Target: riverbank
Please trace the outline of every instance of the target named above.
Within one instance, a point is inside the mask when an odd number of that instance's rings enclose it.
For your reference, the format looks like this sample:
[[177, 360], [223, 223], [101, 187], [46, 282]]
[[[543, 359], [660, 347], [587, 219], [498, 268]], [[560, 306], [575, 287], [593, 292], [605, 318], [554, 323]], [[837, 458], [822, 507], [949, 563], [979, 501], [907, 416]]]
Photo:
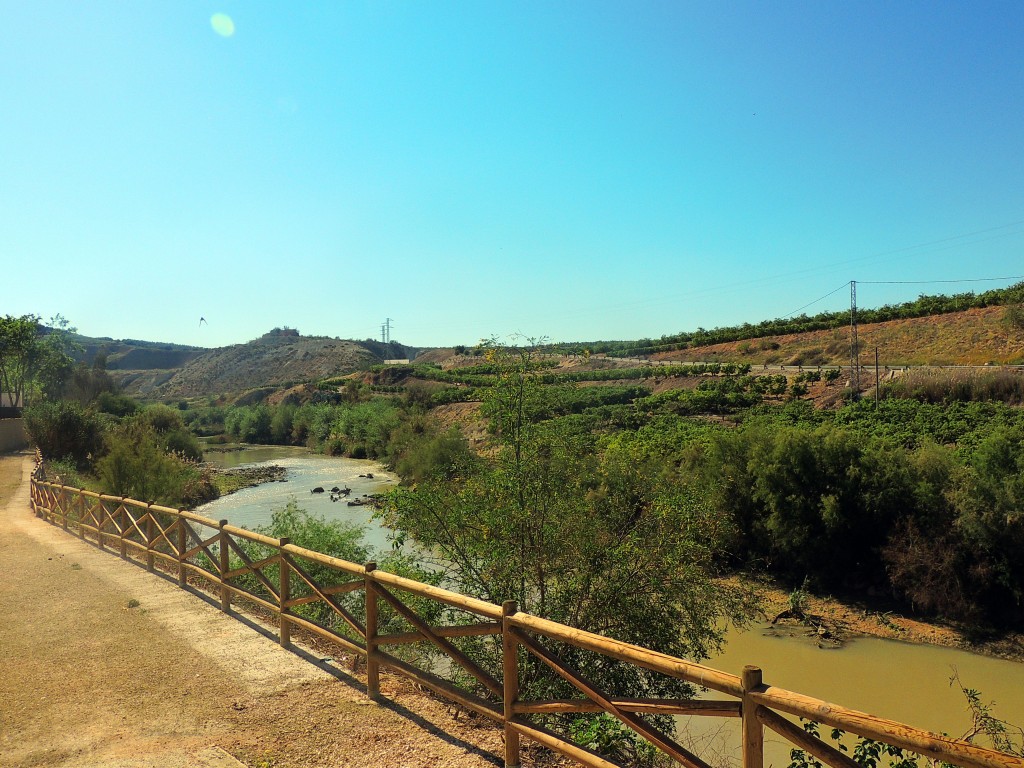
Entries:
[[759, 582], [753, 585], [760, 598], [760, 610], [767, 621], [779, 618], [775, 625], [792, 632], [818, 636], [821, 647], [838, 647], [848, 640], [860, 637], [875, 637], [883, 639], [953, 648], [1016, 662], [1024, 662], [1024, 633], [1007, 633], [996, 636], [979, 636], [977, 631], [951, 624], [906, 617], [896, 612], [872, 610], [861, 604], [845, 602], [831, 596], [820, 596], [804, 593], [800, 596], [800, 606], [806, 620], [791, 616], [792, 606], [791, 593], [771, 584]]
[[218, 491], [220, 496], [225, 496], [243, 489], [271, 482], [285, 482], [287, 478], [287, 468], [277, 465], [267, 465], [227, 468], [220, 468], [207, 463], [206, 468], [210, 473], [211, 481]]

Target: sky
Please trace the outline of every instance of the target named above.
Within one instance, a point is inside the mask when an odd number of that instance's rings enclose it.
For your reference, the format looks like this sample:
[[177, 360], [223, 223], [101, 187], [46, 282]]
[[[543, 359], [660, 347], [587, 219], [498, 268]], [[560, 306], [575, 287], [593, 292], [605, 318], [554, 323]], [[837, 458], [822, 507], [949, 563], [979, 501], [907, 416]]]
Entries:
[[0, 314], [62, 315], [86, 335], [216, 346], [245, 342], [277, 326], [339, 338], [377, 338], [390, 317], [392, 340], [416, 346], [471, 345], [484, 338], [568, 341], [640, 338], [849, 307], [851, 279], [861, 307], [1012, 284], [1024, 272], [1024, 2], [600, 2], [345, 2], [0, 0]]

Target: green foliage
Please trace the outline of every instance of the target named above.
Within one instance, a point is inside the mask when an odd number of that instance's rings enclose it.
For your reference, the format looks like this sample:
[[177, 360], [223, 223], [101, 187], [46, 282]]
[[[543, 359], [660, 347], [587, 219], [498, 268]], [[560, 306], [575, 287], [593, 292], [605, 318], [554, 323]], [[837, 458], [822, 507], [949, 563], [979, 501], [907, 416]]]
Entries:
[[67, 486], [77, 488], [86, 488], [86, 483], [84, 477], [80, 473], [76, 464], [73, 460], [67, 459], [59, 459], [46, 461], [46, 471], [47, 477], [50, 481]]
[[28, 315], [17, 317], [7, 315], [0, 319], [0, 392], [12, 394], [15, 404], [19, 404], [23, 401], [26, 387], [30, 384], [37, 364], [38, 350], [37, 330], [39, 323], [38, 316]]
[[64, 397], [88, 405], [104, 395], [112, 395], [116, 389], [114, 382], [104, 368], [104, 361], [103, 357], [98, 357], [95, 365], [89, 366], [82, 361], [72, 368], [64, 387]]
[[655, 747], [641, 738], [631, 729], [613, 716], [603, 713], [593, 718], [579, 718], [570, 725], [569, 736], [577, 744], [626, 765], [646, 768], [655, 766], [658, 753]]
[[[659, 482], [660, 468], [637, 463], [630, 454], [601, 452], [595, 438], [563, 419], [532, 421], [543, 400], [529, 354], [493, 349], [485, 359], [499, 368], [485, 404], [501, 444], [497, 454], [460, 478], [440, 480], [427, 477], [414, 488], [400, 488], [387, 497], [384, 516], [389, 525], [412, 536], [452, 568], [451, 583], [460, 590], [497, 603], [514, 598], [522, 610], [676, 655], [703, 659], [722, 641], [721, 619], [745, 614], [739, 594], [712, 581], [714, 557], [728, 534], [728, 523], [692, 490]], [[557, 651], [584, 674], [625, 695], [688, 693], [688, 686], [639, 669], [624, 669], [569, 646]], [[568, 695], [566, 684], [535, 659], [524, 659], [523, 695], [538, 697]], [[500, 666], [500, 653], [491, 645], [467, 642], [463, 645], [485, 664]]]
[[31, 441], [47, 459], [64, 459], [71, 462], [79, 469], [85, 469], [94, 458], [102, 452], [102, 427], [94, 413], [77, 403], [69, 401], [42, 401], [26, 408], [23, 414], [25, 427]]
[[661, 411], [683, 416], [712, 413], [717, 414], [731, 413], [759, 404], [762, 400], [760, 380], [766, 377], [745, 377], [741, 379], [726, 378], [709, 380], [700, 384], [696, 390], [673, 389], [635, 400], [638, 409], [649, 412]]
[[270, 408], [263, 404], [252, 406], [238, 406], [228, 409], [224, 415], [224, 429], [238, 441], [250, 443], [269, 443], [272, 436], [271, 426], [272, 420]]
[[[393, 465], [405, 482], [416, 484], [425, 480], [445, 480], [450, 481], [467, 475], [473, 471], [478, 461], [462, 434], [454, 427], [443, 433], [424, 431], [417, 435], [411, 435], [405, 444], [400, 446], [400, 451]], [[393, 440], [392, 451], [397, 447]]]
[[217, 493], [208, 475], [204, 474], [197, 466], [167, 452], [161, 444], [160, 437], [151, 426], [140, 422], [133, 422], [111, 432], [108, 436], [108, 453], [96, 463], [96, 470], [104, 492], [168, 506], [188, 508], [216, 497]]
[[57, 315], [49, 321], [50, 327], [42, 326], [39, 316], [27, 315], [16, 317], [8, 315], [0, 318], [0, 392], [11, 394], [15, 404], [28, 404], [39, 396], [52, 399], [59, 397], [72, 368], [72, 353], [77, 348], [70, 336], [75, 332], [63, 317]]
[[120, 417], [124, 417], [134, 415], [139, 409], [139, 404], [129, 396], [117, 394], [111, 391], [104, 391], [97, 396], [96, 401], [96, 407], [98, 411]]
[[297, 409], [296, 405], [288, 404], [283, 404], [275, 408], [271, 417], [270, 428], [270, 441], [275, 444], [286, 444], [290, 442], [292, 434], [295, 413]]
[[[331, 521], [302, 509], [293, 498], [282, 508], [273, 512], [270, 524], [257, 529], [259, 533], [278, 539], [289, 538], [294, 545], [356, 564], [363, 564], [371, 558], [371, 550], [362, 543], [364, 532], [363, 527], [336, 520]], [[441, 572], [424, 569], [408, 556], [396, 551], [385, 556], [378, 564], [381, 569], [428, 584], [439, 584]], [[295, 614], [356, 640], [347, 622], [321, 600], [294, 607]], [[297, 564], [323, 589], [353, 581], [354, 576], [316, 561], [295, 555]], [[435, 601], [405, 595], [405, 603], [430, 623], [437, 623], [445, 609]], [[409, 630], [403, 620], [387, 604], [380, 604], [377, 629], [383, 634]], [[365, 611], [365, 594], [361, 589], [335, 596], [334, 600], [354, 616], [362, 616]], [[271, 550], [262, 544], [246, 541], [242, 543], [252, 561], [261, 560], [273, 554]], [[314, 595], [313, 590], [304, 579], [297, 576], [290, 581], [291, 597], [298, 598]], [[259, 596], [265, 589], [255, 576], [248, 575], [237, 580], [238, 585]], [[262, 571], [272, 584], [280, 584], [279, 566], [270, 566]], [[394, 651], [408, 658], [418, 652], [406, 647], [407, 652]]]
[[1004, 311], [1004, 321], [1010, 328], [1018, 331], [1024, 329], [1024, 304], [1016, 303], [1007, 305]]
[[905, 509], [909, 482], [903, 455], [876, 441], [865, 444], [848, 432], [824, 425], [813, 431], [796, 427], [766, 428], [754, 425], [733, 432], [719, 432], [699, 460], [704, 479], [713, 490], [719, 509], [736, 520], [740, 533], [738, 550], [749, 560], [764, 560], [773, 571], [798, 582], [809, 574], [823, 587], [849, 586], [853, 581], [883, 574], [878, 555], [894, 519]]
[[181, 411], [161, 404], [149, 406], [137, 414], [131, 422], [132, 426], [143, 433], [152, 434], [163, 451], [193, 461], [202, 461], [202, 449], [194, 434], [186, 427]]

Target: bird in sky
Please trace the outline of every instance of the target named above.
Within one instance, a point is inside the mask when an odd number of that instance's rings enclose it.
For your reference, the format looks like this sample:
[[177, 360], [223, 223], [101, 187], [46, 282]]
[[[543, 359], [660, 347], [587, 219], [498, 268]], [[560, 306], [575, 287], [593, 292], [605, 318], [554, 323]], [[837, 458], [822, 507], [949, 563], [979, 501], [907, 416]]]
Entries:
[[208, 323], [205, 319], [204, 317], [201, 317], [199, 321], [199, 325], [201, 328], [204, 323], [208, 325]]

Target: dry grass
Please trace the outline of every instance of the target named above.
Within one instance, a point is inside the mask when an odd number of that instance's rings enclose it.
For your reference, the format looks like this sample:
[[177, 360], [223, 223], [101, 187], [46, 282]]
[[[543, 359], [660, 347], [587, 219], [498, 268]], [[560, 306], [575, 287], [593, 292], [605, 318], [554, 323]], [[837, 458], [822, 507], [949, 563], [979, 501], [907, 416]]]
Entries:
[[[1006, 321], [1006, 307], [989, 307], [944, 315], [863, 325], [858, 327], [862, 364], [873, 363], [873, 351], [878, 346], [881, 364], [891, 366], [918, 365], [959, 365], [1024, 364], [1024, 332]], [[830, 330], [721, 344], [658, 355], [662, 359], [697, 361], [739, 361], [753, 364], [832, 365], [850, 363], [849, 327]]]
[[966, 369], [940, 370], [931, 369], [910, 371], [886, 385], [883, 391], [887, 396], [917, 399], [924, 402], [937, 403], [956, 401], [996, 401], [1016, 405], [1024, 404], [1024, 373], [1014, 369], [976, 370]]

